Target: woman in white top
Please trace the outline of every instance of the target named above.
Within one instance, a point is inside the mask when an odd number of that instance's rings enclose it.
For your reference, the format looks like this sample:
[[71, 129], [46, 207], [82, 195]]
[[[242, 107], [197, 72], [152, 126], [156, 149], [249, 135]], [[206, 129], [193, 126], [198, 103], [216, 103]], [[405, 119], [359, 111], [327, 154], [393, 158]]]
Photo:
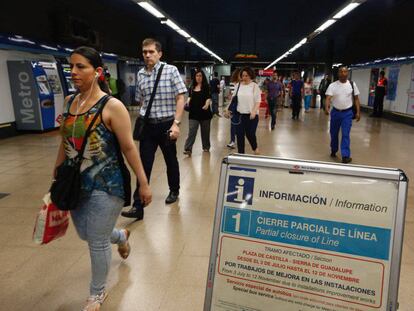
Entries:
[[258, 115], [258, 111], [261, 100], [261, 91], [258, 85], [253, 81], [255, 77], [254, 71], [249, 67], [244, 67], [241, 71], [241, 81], [235, 85], [235, 90], [233, 96], [238, 96], [238, 106], [237, 104], [238, 119], [233, 116], [232, 120], [236, 119], [236, 130], [238, 153], [245, 153], [245, 136], [249, 142], [254, 153], [259, 155], [259, 150], [257, 145], [256, 132], [259, 120]]
[[313, 87], [312, 82], [313, 81], [309, 78], [308, 77], [306, 81], [304, 84], [304, 102], [305, 112], [309, 112], [312, 96]]

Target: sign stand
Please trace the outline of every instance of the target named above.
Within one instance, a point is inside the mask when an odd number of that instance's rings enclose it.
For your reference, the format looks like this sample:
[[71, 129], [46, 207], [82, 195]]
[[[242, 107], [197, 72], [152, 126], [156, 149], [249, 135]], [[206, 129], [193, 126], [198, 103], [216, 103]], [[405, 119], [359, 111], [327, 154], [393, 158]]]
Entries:
[[398, 291], [408, 180], [403, 171], [394, 169], [242, 155], [235, 154], [224, 159], [221, 170], [205, 298], [204, 311], [306, 311], [315, 310], [334, 311], [339, 310], [362, 311], [394, 311], [398, 309]]

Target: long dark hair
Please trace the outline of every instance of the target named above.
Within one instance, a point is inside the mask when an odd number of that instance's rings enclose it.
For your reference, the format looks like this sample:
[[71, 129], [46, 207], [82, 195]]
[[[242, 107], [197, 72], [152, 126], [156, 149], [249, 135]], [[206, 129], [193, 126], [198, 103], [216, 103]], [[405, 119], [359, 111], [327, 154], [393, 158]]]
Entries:
[[202, 80], [201, 91], [206, 92], [210, 92], [210, 89], [209, 84], [205, 75], [203, 71], [199, 68], [198, 68], [194, 70], [194, 73], [192, 79], [192, 83], [191, 90], [192, 92], [197, 85], [196, 79], [196, 75], [199, 73], [203, 74], [202, 75]]
[[[85, 46], [82, 46], [77, 48], [69, 55], [77, 54], [81, 55], [86, 58], [89, 62], [95, 69], [99, 67], [104, 67], [102, 59], [100, 54], [93, 48]], [[107, 83], [105, 79], [101, 79], [101, 77], [98, 77], [98, 84], [101, 90], [106, 93], [110, 93], [108, 84]]]

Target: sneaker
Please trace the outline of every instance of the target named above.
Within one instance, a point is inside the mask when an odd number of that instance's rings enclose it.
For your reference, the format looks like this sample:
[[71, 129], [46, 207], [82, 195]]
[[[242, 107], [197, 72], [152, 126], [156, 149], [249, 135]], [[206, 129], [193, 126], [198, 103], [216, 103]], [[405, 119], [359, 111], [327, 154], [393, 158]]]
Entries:
[[131, 249], [130, 245], [128, 241], [130, 235], [130, 231], [127, 229], [123, 229], [120, 231], [123, 231], [126, 237], [126, 241], [122, 243], [118, 244], [118, 252], [122, 259], [127, 259], [130, 253]]
[[183, 154], [186, 155], [191, 156], [192, 152], [193, 151], [188, 150], [184, 150]]
[[336, 158], [336, 152], [331, 152], [330, 157], [335, 158]]
[[203, 153], [204, 152], [208, 153], [209, 151], [209, 149], [203, 149]]
[[82, 307], [82, 311], [99, 311], [101, 306], [107, 297], [108, 295], [105, 290], [102, 293], [97, 295], [93, 295], [89, 296], [83, 308]]
[[227, 147], [233, 149], [235, 148], [235, 143], [236, 142], [232, 141], [228, 144], [227, 143]]
[[352, 160], [352, 158], [350, 157], [343, 157], [342, 159], [342, 163], [345, 163], [346, 164], [351, 162]]

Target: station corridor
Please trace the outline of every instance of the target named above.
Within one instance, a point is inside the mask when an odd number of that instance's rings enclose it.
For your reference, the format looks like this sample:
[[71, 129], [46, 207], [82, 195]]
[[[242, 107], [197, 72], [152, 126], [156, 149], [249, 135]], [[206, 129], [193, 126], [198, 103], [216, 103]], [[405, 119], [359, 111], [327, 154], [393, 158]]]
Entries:
[[[227, 148], [230, 125], [228, 119], [215, 117], [212, 121], [211, 141], [212, 147], [209, 153], [203, 153], [199, 133], [191, 157], [183, 156], [183, 145], [188, 132], [188, 120], [185, 114], [178, 144], [178, 155], [181, 172], [181, 186], [179, 202], [167, 207], [164, 203], [168, 190], [163, 157], [158, 150], [151, 181], [154, 202], [145, 210], [144, 221], [133, 222], [129, 219], [120, 217], [116, 226], [129, 228], [132, 233], [130, 239], [132, 250], [128, 260], [121, 260], [114, 246], [108, 288], [109, 296], [100, 310], [145, 311], [201, 311], [203, 306], [219, 174], [222, 159], [232, 151]], [[28, 134], [0, 140], [0, 310], [15, 311], [25, 310], [36, 311], [58, 310], [63, 311], [79, 310], [88, 294], [90, 271], [89, 255], [86, 243], [78, 238], [71, 222], [65, 237], [40, 247], [32, 242], [33, 227], [36, 215], [42, 204], [42, 198], [49, 188], [60, 137], [56, 131], [43, 134]], [[311, 109], [310, 113], [302, 113], [299, 121], [292, 121], [290, 110], [286, 108], [278, 114], [276, 129], [271, 132], [268, 124], [270, 120], [261, 115], [258, 131], [259, 149], [263, 155], [321, 161], [333, 161], [330, 157], [328, 117], [317, 109]], [[353, 164], [402, 168], [411, 180], [414, 175], [413, 155], [414, 151], [414, 127], [396, 123], [386, 120], [368, 118], [367, 114], [363, 114], [361, 122], [354, 123], [351, 133], [351, 145]], [[414, 185], [410, 182], [408, 197], [402, 267], [399, 293], [400, 311], [411, 311], [414, 282]], [[250, 147], [246, 145], [246, 153], [251, 153]]]

